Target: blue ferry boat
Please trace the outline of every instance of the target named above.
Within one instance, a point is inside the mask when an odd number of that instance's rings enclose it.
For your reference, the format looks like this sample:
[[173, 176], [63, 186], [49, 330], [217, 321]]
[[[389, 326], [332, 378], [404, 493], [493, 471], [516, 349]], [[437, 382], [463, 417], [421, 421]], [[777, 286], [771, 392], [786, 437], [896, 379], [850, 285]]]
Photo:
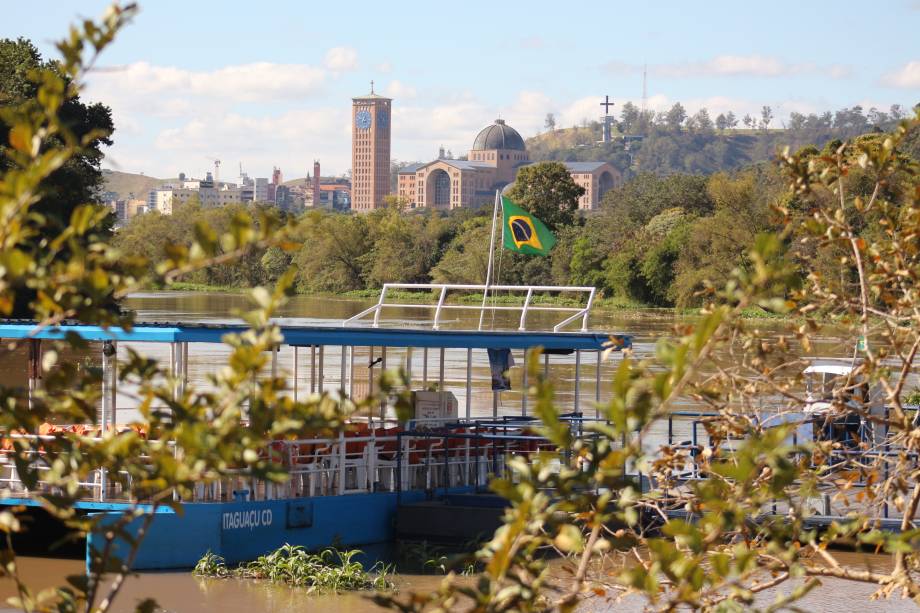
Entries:
[[[499, 473], [508, 454], [532, 453], [546, 444], [530, 432], [526, 376], [514, 392], [474, 390], [474, 362], [481, 368], [487, 353], [507, 365], [531, 348], [543, 348], [546, 372], [570, 391], [565, 400], [577, 420], [601, 396], [603, 363], [607, 353], [631, 346], [630, 336], [588, 331], [588, 319], [595, 289], [533, 286], [466, 286], [388, 284], [375, 305], [338, 325], [280, 325], [283, 342], [272, 352], [271, 371], [290, 376], [293, 396], [335, 389], [354, 396], [370, 393], [381, 370], [401, 364], [409, 373], [415, 390], [415, 420], [398, 424], [390, 407], [381, 406], [378, 414], [357, 417], [349, 430], [335, 438], [276, 441], [272, 449], [283, 457], [290, 476], [284, 484], [257, 481], [245, 476], [200, 486], [191, 500], [183, 500], [183, 513], [159, 508], [133, 564], [134, 569], [190, 568], [208, 550], [232, 563], [249, 560], [287, 543], [313, 548], [329, 546], [364, 547], [393, 540], [397, 505], [484, 489], [491, 475]], [[30, 389], [37, 384], [42, 341], [75, 333], [103, 351], [103, 368], [112, 375], [118, 346], [150, 343], [167, 350], [170, 367], [183, 381], [188, 379], [190, 357], [218, 346], [225, 334], [245, 329], [234, 324], [139, 323], [129, 331], [71, 323], [37, 331], [32, 323], [1, 322], [0, 339], [29, 339]], [[118, 515], [133, 506], [100, 469], [84, 485], [87, 496], [76, 505], [81, 512]], [[14, 465], [0, 465], [0, 505], [37, 506], [42, 484], [30, 491], [18, 480]], [[119, 406], [116, 377], [107, 375], [99, 421], [103, 427], [126, 425], [131, 408]], [[452, 303], [447, 294], [454, 292], [501, 292], [522, 297], [521, 305]], [[588, 297], [580, 307], [533, 304], [534, 296], [551, 292], [570, 292]], [[391, 289], [437, 292], [438, 303], [409, 304], [386, 301]], [[448, 314], [455, 309], [480, 310], [478, 330], [449, 329]], [[390, 307], [426, 309], [434, 316], [389, 325], [381, 314]], [[527, 330], [527, 315], [541, 311], [559, 312], [564, 318], [545, 330]], [[512, 329], [484, 329], [486, 313], [503, 315]], [[447, 382], [445, 371], [449, 363], [454, 375]], [[87, 548], [92, 547], [96, 535], [89, 534]]]

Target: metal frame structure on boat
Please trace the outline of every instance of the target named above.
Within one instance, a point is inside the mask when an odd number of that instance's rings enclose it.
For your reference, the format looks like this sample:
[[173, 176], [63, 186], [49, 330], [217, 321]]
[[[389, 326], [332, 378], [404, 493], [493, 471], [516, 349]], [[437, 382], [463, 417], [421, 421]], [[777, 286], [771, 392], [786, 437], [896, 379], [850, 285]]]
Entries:
[[[483, 327], [483, 316], [486, 311], [520, 311], [519, 331], [526, 330], [527, 316], [529, 312], [559, 312], [572, 314], [553, 325], [553, 332], [559, 332], [576, 320], [581, 320], [581, 332], [588, 331], [588, 320], [596, 293], [596, 288], [588, 286], [569, 286], [446, 284], [384, 283], [376, 304], [343, 321], [343, 327], [360, 323], [373, 313], [373, 327], [379, 327], [381, 315], [385, 308], [397, 308], [421, 310], [434, 310], [434, 316], [431, 322], [431, 329], [440, 330], [442, 313], [447, 310], [459, 310], [476, 311], [480, 312], [479, 329]], [[586, 303], [581, 307], [532, 304], [535, 293], [564, 293], [587, 294]], [[386, 303], [387, 294], [391, 290], [400, 290], [438, 292], [438, 299], [436, 305], [429, 302], [408, 303], [398, 302]], [[482, 292], [482, 304], [448, 304], [447, 299], [450, 292]], [[510, 295], [524, 294], [523, 304], [519, 306], [503, 304], [488, 304], [487, 299], [491, 291], [494, 297], [496, 292], [505, 292]]]

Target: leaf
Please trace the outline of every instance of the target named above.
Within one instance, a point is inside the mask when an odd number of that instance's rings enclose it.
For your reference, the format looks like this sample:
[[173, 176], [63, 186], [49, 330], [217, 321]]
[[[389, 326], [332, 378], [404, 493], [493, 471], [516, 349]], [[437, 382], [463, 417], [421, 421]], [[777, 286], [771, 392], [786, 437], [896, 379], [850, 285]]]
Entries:
[[556, 547], [567, 553], [580, 553], [584, 548], [584, 541], [582, 531], [574, 525], [570, 524], [563, 524], [560, 528], [554, 540]]
[[0, 514], [0, 531], [7, 533], [16, 533], [20, 531], [21, 527], [18, 518], [12, 513], [8, 511], [2, 511]]
[[10, 130], [9, 139], [10, 144], [17, 150], [28, 155], [32, 155], [32, 144], [33, 136], [31, 127], [25, 123], [18, 123]]

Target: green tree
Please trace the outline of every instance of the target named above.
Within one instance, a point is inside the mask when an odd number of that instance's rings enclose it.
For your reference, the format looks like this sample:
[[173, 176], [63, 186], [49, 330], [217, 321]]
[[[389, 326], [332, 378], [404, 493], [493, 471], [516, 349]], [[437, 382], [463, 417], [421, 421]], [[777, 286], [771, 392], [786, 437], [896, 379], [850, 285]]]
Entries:
[[688, 122], [691, 125], [693, 129], [702, 132], [712, 132], [714, 125], [707, 109], [701, 108], [697, 113], [692, 116]]
[[[110, 109], [99, 103], [88, 105], [81, 101], [78, 94], [65, 97], [60, 109], [61, 133], [47, 140], [47, 144], [60, 144], [66, 139], [81, 143], [81, 147], [44, 181], [39, 199], [32, 210], [45, 218], [45, 224], [36, 223], [36, 217], [25, 221], [36, 234], [36, 240], [26, 248], [31, 252], [41, 248], [38, 243], [67, 226], [73, 213], [80, 205], [99, 202], [102, 175], [100, 165], [103, 156], [102, 147], [113, 144], [110, 138], [114, 130]], [[16, 40], [0, 39], [0, 134], [7, 134], [13, 126], [14, 110], [29, 107], [34, 113], [39, 111], [36, 99], [44, 78], [62, 78], [65, 88], [72, 88], [72, 76], [67, 74], [59, 63], [44, 60], [31, 42], [20, 37]], [[4, 142], [0, 141], [0, 173], [15, 167], [15, 152]], [[26, 316], [31, 293], [19, 292], [14, 311], [17, 315]], [[111, 219], [95, 230], [104, 235], [111, 232]], [[117, 308], [113, 303], [108, 308]]]
[[640, 109], [631, 102], [627, 101], [622, 107], [620, 117], [621, 124], [623, 132], [631, 134], [635, 133], [640, 127]]
[[370, 234], [367, 238], [372, 244], [367, 265], [367, 285], [373, 289], [387, 282], [425, 283], [430, 281], [429, 273], [440, 257], [449, 239], [449, 228], [438, 213], [426, 210], [413, 215], [402, 215], [397, 208], [373, 213], [369, 221]]
[[[34, 211], [47, 216], [55, 228], [60, 228], [67, 224], [74, 209], [88, 202], [98, 202], [102, 183], [101, 162], [103, 155], [102, 147], [112, 145], [111, 135], [114, 131], [110, 109], [101, 103], [86, 104], [76, 95], [65, 100], [60, 111], [62, 124], [72, 137], [83, 144], [81, 151], [70, 158], [43, 183], [42, 197], [35, 207]], [[23, 37], [16, 40], [0, 39], [0, 133], [7, 133], [11, 127], [8, 111], [23, 104], [33, 105], [40, 86], [38, 76], [41, 72], [50, 71], [70, 85], [70, 78], [63, 73], [58, 63], [44, 60], [31, 42]], [[4, 143], [0, 147], [0, 172], [9, 169], [14, 164], [7, 154], [9, 148]]]
[[433, 281], [439, 283], [470, 284], [481, 284], [485, 282], [489, 258], [489, 244], [491, 225], [488, 218], [484, 216], [478, 216], [463, 222], [431, 273]]
[[522, 167], [518, 172], [515, 182], [506, 194], [512, 201], [535, 215], [551, 230], [572, 224], [578, 205], [578, 200], [584, 193], [584, 188], [576, 184], [563, 164], [555, 162], [541, 162], [528, 166]]
[[665, 125], [673, 131], [679, 131], [683, 125], [688, 116], [684, 107], [677, 101], [665, 115]]
[[764, 105], [761, 110], [761, 125], [764, 130], [767, 130], [773, 118], [773, 113], [771, 107]]
[[727, 128], [733, 129], [738, 125], [738, 121], [733, 112], [729, 111], [726, 116]]

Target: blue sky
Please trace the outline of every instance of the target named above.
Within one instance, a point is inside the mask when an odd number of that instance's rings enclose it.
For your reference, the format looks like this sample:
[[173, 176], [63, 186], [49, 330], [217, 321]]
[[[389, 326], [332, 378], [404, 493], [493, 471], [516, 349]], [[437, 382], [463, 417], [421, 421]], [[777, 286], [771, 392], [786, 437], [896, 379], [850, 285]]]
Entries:
[[[117, 130], [106, 166], [155, 176], [202, 175], [215, 157], [223, 160], [222, 179], [232, 179], [240, 162], [250, 175], [269, 176], [273, 165], [281, 167], [287, 177], [303, 176], [315, 157], [323, 162], [323, 174], [342, 174], [350, 165], [350, 97], [368, 92], [370, 79], [394, 99], [392, 158], [409, 161], [431, 159], [441, 144], [458, 154], [468, 149], [478, 129], [500, 115], [526, 137], [541, 130], [546, 112], [554, 112], [563, 127], [600, 115], [600, 101], [606, 93], [618, 104], [642, 99], [642, 65], [647, 63], [649, 107], [660, 111], [679, 100], [692, 112], [704, 106], [713, 114], [730, 109], [740, 116], [769, 104], [780, 122], [792, 111], [820, 111], [859, 104], [887, 109], [891, 104], [914, 105], [920, 97], [920, 0], [883, 0], [870, 5], [854, 2], [774, 2], [767, 5], [738, 2], [523, 2], [507, 0], [451, 2], [263, 2], [147, 0], [137, 18], [105, 54], [84, 95], [112, 106]], [[33, 2], [5, 5], [0, 37], [31, 37], [46, 55], [53, 55], [53, 43], [76, 17], [100, 15], [109, 2], [48, 0], [37, 13]]]

